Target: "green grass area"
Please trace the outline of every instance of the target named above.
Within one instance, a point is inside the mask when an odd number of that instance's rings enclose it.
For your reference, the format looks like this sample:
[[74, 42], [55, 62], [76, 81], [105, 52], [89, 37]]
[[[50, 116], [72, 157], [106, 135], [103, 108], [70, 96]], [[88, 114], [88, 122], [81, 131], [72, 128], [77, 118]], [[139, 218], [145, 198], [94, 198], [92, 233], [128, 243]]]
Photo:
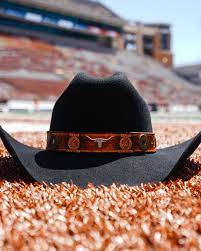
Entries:
[[165, 113], [157, 112], [159, 113], [152, 112], [151, 115], [153, 121], [166, 122], [166, 121], [171, 122], [196, 122], [201, 123], [201, 113]]
[[[155, 122], [191, 122], [200, 123], [201, 125], [201, 113], [177, 113], [157, 112], [153, 112], [151, 113], [152, 121]], [[0, 113], [0, 121], [4, 119], [28, 120], [36, 120], [47, 121], [51, 119], [51, 112], [40, 112], [34, 113], [36, 112], [31, 113], [22, 111], [18, 112], [14, 112], [4, 113]]]

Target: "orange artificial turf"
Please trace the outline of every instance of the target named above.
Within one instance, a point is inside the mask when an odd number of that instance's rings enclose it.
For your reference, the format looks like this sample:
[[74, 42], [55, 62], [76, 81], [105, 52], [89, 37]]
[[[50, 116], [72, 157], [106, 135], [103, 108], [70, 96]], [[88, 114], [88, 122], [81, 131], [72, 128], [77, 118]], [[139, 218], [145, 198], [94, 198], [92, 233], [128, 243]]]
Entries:
[[[84, 190], [72, 184], [65, 183], [49, 186], [45, 184], [39, 184], [28, 177], [25, 171], [11, 158], [7, 154], [2, 144], [0, 142], [0, 176], [1, 180], [0, 187], [0, 250], [75, 250], [79, 251], [92, 250], [176, 250], [201, 250], [201, 146], [197, 149], [190, 159], [185, 162], [182, 169], [168, 182], [130, 187], [125, 185], [117, 186], [115, 184], [108, 188], [104, 186], [95, 187], [91, 184]], [[160, 147], [164, 147], [181, 142], [195, 135], [200, 129], [200, 125], [174, 124], [156, 124], [154, 127]], [[15, 133], [14, 136], [26, 144], [41, 148], [45, 147], [45, 133]]]

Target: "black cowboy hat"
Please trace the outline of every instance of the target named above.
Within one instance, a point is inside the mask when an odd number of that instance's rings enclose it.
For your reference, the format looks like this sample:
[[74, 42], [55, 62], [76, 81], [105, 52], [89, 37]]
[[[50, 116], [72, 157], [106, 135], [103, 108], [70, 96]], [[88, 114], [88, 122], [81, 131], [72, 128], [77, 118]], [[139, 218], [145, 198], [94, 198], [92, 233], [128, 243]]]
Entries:
[[[142, 147], [142, 152], [137, 153], [133, 152], [81, 152], [77, 151], [73, 152], [59, 151], [52, 149], [41, 150], [27, 146], [17, 141], [4, 130], [0, 126], [0, 136], [5, 146], [14, 159], [17, 159], [33, 178], [40, 182], [44, 181], [48, 183], [71, 182], [82, 187], [86, 186], [88, 182], [98, 185], [100, 184], [109, 185], [113, 183], [133, 185], [143, 183], [163, 181], [169, 177], [170, 173], [181, 166], [182, 162], [186, 160], [195, 150], [201, 142], [201, 133], [194, 137], [180, 144], [166, 148], [158, 150], [152, 153], [143, 152], [143, 145], [137, 145]], [[119, 133], [140, 132], [146, 136], [146, 133], [152, 133], [152, 127], [150, 113], [145, 102], [124, 74], [117, 73], [110, 77], [104, 78], [98, 78], [90, 77], [83, 73], [78, 73], [71, 82], [69, 86], [58, 99], [53, 110], [50, 128], [50, 132], [67, 132], [82, 133], [86, 132], [97, 133]]]

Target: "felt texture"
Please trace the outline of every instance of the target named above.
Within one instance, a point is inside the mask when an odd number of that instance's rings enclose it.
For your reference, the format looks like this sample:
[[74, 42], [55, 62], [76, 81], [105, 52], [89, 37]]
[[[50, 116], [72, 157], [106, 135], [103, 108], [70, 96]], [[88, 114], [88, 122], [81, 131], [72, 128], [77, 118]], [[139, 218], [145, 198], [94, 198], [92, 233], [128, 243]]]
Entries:
[[59, 98], [56, 103], [53, 110], [50, 130], [55, 131], [86, 132], [145, 132], [152, 132], [152, 127], [150, 113], [145, 102], [134, 87], [123, 73], [117, 73], [109, 77], [103, 78], [99, 78], [91, 77], [83, 73], [78, 73], [67, 88]]
[[[134, 185], [143, 183], [163, 181], [191, 155], [201, 142], [201, 132], [195, 137], [181, 144], [159, 150], [155, 153], [149, 154], [138, 154], [90, 153], [71, 153], [42, 150], [29, 147], [17, 141], [0, 127], [0, 136], [5, 146], [11, 155], [20, 162], [32, 177], [38, 181], [44, 181], [48, 183], [72, 182], [84, 188], [90, 181], [96, 185], [111, 185], [112, 183]], [[145, 102], [138, 92], [123, 73], [118, 73], [106, 78], [96, 78], [88, 76], [83, 73], [78, 73], [71, 82], [69, 86], [58, 99], [53, 110], [50, 128], [51, 131], [86, 132], [152, 132], [152, 127], [150, 113]]]

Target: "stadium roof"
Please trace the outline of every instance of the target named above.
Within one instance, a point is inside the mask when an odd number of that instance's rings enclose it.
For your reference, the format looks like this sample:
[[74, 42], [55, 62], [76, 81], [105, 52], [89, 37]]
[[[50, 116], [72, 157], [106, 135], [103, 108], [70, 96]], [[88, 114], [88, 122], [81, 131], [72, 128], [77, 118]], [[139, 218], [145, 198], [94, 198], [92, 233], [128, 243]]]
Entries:
[[74, 16], [78, 16], [82, 18], [99, 22], [111, 25], [118, 26], [122, 26], [125, 22], [125, 20], [124, 20], [111, 10], [104, 5], [98, 1], [86, 0], [31, 0], [7, 0], [10, 2], [16, 3], [39, 8], [44, 9], [55, 12], [55, 11], [60, 13], [63, 14]]

